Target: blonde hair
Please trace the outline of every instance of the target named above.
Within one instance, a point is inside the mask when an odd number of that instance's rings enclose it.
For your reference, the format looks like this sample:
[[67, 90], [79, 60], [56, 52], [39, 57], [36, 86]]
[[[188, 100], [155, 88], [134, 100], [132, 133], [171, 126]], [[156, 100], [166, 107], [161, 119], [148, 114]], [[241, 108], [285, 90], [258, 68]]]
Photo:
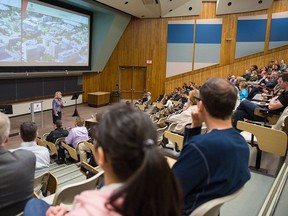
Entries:
[[191, 90], [189, 93], [189, 104], [192, 105], [197, 105], [197, 101], [194, 96], [199, 97], [199, 90], [195, 89], [196, 90]]
[[6, 114], [0, 113], [0, 145], [3, 144], [3, 143], [8, 136], [9, 136], [10, 128], [10, 121]]
[[241, 87], [245, 89], [249, 86], [248, 85], [246, 82], [242, 82], [238, 85]]
[[77, 117], [76, 120], [76, 125], [80, 127], [84, 125], [85, 122], [83, 118], [79, 117]]
[[56, 91], [54, 97], [57, 97], [59, 94], [62, 95], [61, 91]]

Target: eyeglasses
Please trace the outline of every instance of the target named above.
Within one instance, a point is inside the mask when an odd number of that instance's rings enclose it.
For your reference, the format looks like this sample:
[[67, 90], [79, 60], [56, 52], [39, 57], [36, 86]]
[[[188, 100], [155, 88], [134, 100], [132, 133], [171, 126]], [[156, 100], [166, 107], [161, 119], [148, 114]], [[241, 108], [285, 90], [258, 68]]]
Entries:
[[203, 100], [199, 97], [195, 96], [193, 96], [196, 100], [200, 101]]

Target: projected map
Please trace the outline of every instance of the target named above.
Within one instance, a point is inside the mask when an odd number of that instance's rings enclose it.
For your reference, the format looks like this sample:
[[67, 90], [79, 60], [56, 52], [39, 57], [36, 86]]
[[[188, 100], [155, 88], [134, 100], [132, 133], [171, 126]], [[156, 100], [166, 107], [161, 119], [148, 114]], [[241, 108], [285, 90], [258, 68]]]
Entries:
[[49, 66], [53, 65], [86, 66], [89, 64], [89, 17], [78, 13], [46, 6], [46, 5], [27, 2], [22, 5], [20, 0], [15, 1], [10, 1], [0, 0], [0, 65], [10, 65]]

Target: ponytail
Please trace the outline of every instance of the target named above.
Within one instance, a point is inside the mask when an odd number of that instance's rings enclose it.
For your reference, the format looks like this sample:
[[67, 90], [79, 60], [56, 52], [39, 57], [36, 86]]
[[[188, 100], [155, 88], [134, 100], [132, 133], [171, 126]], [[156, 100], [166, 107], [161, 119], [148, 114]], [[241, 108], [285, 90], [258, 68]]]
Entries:
[[[114, 208], [114, 210], [125, 216], [161, 216], [175, 216], [180, 215], [181, 209], [181, 202], [178, 184], [166, 160], [160, 152], [156, 145], [155, 145], [153, 140], [149, 139], [145, 141], [143, 146], [144, 156], [142, 163], [138, 170], [125, 182], [123, 186], [112, 195], [108, 204]], [[123, 197], [124, 200], [120, 207], [116, 204], [117, 199]]]
[[181, 214], [181, 201], [178, 186], [174, 176], [166, 160], [160, 152], [156, 145], [157, 135], [156, 127], [148, 116], [142, 112], [130, 106], [118, 104], [112, 107], [110, 111], [105, 114], [99, 125], [95, 138], [97, 142], [96, 146], [101, 146], [106, 157], [109, 158], [109, 163], [114, 174], [123, 185], [117, 190], [115, 190], [106, 204], [106, 208], [126, 216], [176, 216]]

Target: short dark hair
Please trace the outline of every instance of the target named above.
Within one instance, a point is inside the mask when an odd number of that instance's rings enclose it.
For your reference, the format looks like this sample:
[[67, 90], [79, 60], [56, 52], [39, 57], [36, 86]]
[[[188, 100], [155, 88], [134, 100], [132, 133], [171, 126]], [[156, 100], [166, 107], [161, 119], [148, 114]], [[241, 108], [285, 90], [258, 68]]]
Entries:
[[238, 93], [236, 88], [231, 83], [224, 79], [220, 78], [210, 78], [201, 86], [200, 91], [200, 97], [206, 110], [211, 116], [216, 118], [225, 120], [231, 118], [233, 110], [234, 110], [237, 99], [237, 95]]
[[281, 77], [283, 82], [288, 82], [288, 73], [286, 72], [284, 73], [283, 73], [278, 77]]
[[37, 126], [35, 122], [25, 122], [20, 125], [20, 135], [23, 141], [25, 142], [29, 142], [34, 141], [37, 135]]
[[59, 118], [58, 120], [56, 120], [55, 124], [57, 128], [61, 128], [62, 126], [62, 122]]

